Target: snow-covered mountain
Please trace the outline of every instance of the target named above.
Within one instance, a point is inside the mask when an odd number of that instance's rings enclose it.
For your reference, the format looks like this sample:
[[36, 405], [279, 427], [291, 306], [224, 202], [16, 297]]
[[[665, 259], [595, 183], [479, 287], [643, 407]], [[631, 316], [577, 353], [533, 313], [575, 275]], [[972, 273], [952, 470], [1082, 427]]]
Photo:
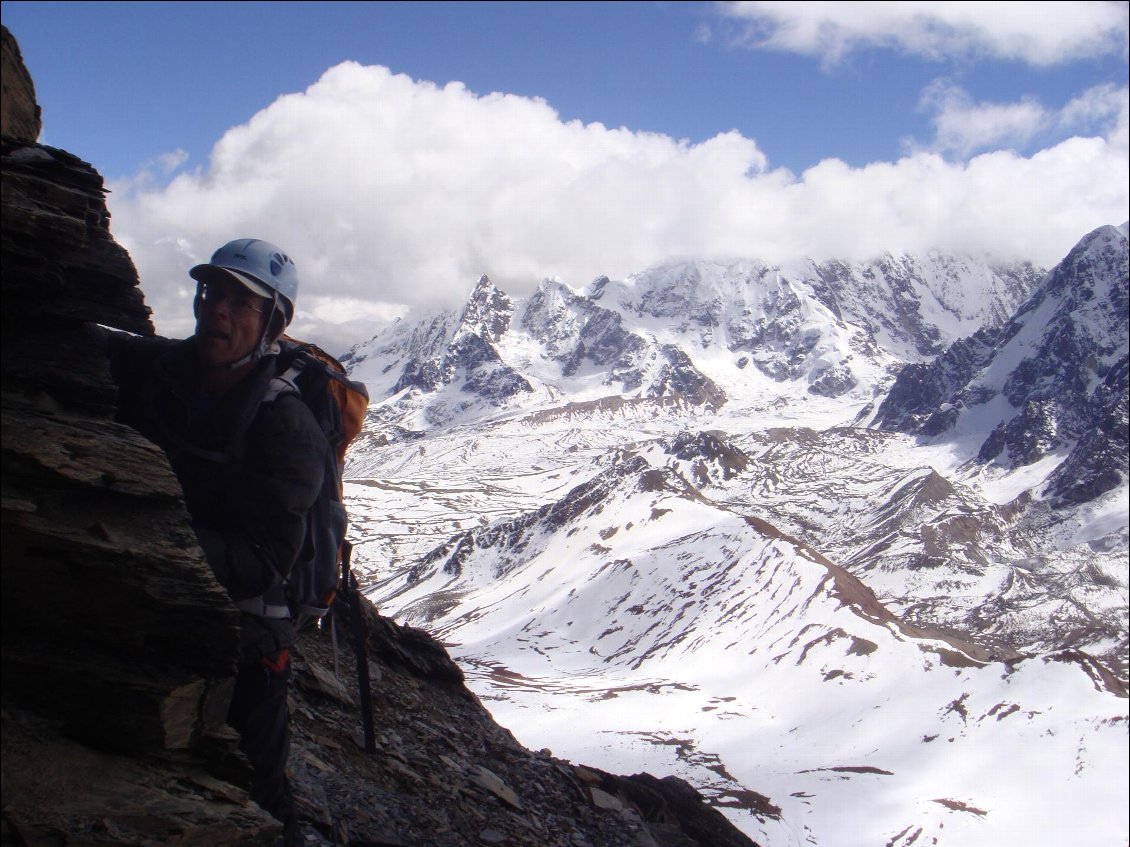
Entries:
[[[951, 257], [887, 257], [868, 266], [805, 262], [779, 268], [752, 261], [674, 263], [579, 291], [551, 280], [520, 301], [480, 278], [463, 310], [399, 323], [346, 356], [354, 377], [367, 381], [375, 404], [347, 469], [356, 563], [382, 610], [444, 638], [493, 714], [529, 745], [621, 772], [677, 773], [696, 785], [760, 844], [1106, 844], [1127, 842], [1127, 712], [1126, 227], [1093, 232], [1049, 275], [1025, 265], [1003, 268]], [[1031, 408], [1046, 410], [1042, 438], [1020, 434]], [[1002, 425], [1004, 449], [984, 447]]]
[[374, 397], [396, 398], [381, 409], [385, 419], [403, 418], [413, 428], [428, 428], [498, 408], [529, 407], [614, 396], [681, 401], [716, 409], [736, 395], [800, 389], [824, 397], [871, 397], [905, 361], [917, 361], [981, 327], [999, 325], [1035, 286], [1041, 273], [1029, 265], [995, 268], [937, 255], [925, 260], [889, 256], [868, 266], [798, 262], [788, 267], [771, 267], [761, 262], [683, 262], [661, 267], [615, 282], [600, 277], [583, 293], [559, 282], [545, 280], [534, 295], [518, 303], [482, 277], [462, 310], [399, 323], [345, 356], [355, 375], [368, 381]]
[[1010, 319], [1000, 327], [986, 327], [930, 363], [905, 368], [877, 414], [875, 423], [883, 428], [966, 441], [983, 437], [977, 458], [980, 463], [992, 462], [1008, 467], [1031, 465], [1053, 454], [1072, 451], [1049, 481], [1048, 492], [1055, 504], [1084, 502], [1124, 482], [1114, 470], [1126, 464], [1127, 446], [1128, 289], [1127, 226], [1100, 228], [1084, 238]]

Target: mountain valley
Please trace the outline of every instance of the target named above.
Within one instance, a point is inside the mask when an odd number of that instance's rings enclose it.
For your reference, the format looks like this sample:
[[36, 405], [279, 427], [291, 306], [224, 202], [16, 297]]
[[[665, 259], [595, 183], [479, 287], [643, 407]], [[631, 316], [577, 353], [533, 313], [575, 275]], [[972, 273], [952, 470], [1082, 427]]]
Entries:
[[[1126, 281], [1126, 226], [1097, 229], [1051, 274], [1026, 266], [999, 268], [951, 257], [886, 257], [870, 266], [698, 261], [661, 266], [616, 283], [603, 277], [581, 292], [549, 279], [527, 300], [515, 300], [481, 278], [463, 310], [400, 322], [344, 357], [374, 397], [365, 431], [346, 469], [357, 561], [368, 594], [384, 613], [435, 633], [448, 647], [494, 715], [526, 744], [617, 771], [673, 772], [688, 780], [759, 844], [985, 843], [1105, 843], [1125, 837], [1126, 816], [1111, 815], [1125, 789], [1127, 664]], [[1086, 809], [1103, 818], [1080, 836], [1076, 823]], [[1046, 773], [1038, 787], [1025, 783], [1034, 768]], [[888, 811], [860, 817], [868, 801]], [[987, 450], [1000, 431], [1007, 447]]]

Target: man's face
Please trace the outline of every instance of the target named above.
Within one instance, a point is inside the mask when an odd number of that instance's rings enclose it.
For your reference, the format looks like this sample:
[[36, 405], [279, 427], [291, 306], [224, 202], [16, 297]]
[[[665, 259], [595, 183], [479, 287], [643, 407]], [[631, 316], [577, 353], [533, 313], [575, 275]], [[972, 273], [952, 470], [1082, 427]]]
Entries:
[[234, 363], [251, 353], [260, 342], [271, 300], [256, 295], [237, 281], [218, 278], [201, 284], [201, 293], [196, 326], [196, 345], [198, 358], [205, 367], [215, 367]]

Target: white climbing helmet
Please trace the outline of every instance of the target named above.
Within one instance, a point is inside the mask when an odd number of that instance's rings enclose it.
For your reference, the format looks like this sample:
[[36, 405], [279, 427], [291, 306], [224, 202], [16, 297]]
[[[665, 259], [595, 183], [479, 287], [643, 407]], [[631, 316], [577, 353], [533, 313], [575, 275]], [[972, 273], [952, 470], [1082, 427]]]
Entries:
[[259, 296], [271, 298], [277, 307], [281, 305], [287, 326], [293, 318], [298, 291], [299, 281], [295, 264], [280, 248], [264, 240], [245, 238], [231, 241], [214, 252], [209, 263], [194, 266], [189, 272], [190, 276], [199, 282], [206, 282], [220, 272], [231, 276]]

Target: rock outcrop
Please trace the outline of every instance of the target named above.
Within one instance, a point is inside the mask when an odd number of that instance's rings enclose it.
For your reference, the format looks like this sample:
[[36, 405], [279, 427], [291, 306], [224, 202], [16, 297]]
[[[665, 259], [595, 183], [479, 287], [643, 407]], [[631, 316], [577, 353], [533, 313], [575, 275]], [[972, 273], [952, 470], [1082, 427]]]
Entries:
[[[161, 450], [115, 420], [116, 394], [106, 353], [109, 332], [154, 333], [131, 259], [111, 237], [102, 179], [87, 163], [61, 150], [36, 144], [39, 108], [13, 38], [4, 30], [3, 243], [3, 502], [3, 685], [3, 844], [230, 845], [273, 844], [281, 827], [248, 799], [248, 769], [224, 720], [234, 671], [238, 615], [208, 569], [190, 528], [181, 492]], [[484, 710], [441, 645], [424, 632], [396, 625], [363, 601], [359, 607], [374, 708], [376, 755], [363, 752], [355, 654], [327, 628], [304, 631], [296, 648], [291, 705], [295, 733], [290, 762], [307, 844], [461, 847], [468, 845], [611, 847], [682, 845], [724, 847], [752, 844], [681, 780], [613, 776], [525, 749]], [[337, 632], [348, 632], [350, 608], [340, 601], [334, 609]]]
[[36, 142], [41, 130], [41, 112], [36, 100], [33, 81], [23, 62], [17, 42], [6, 27], [2, 27], [0, 58], [2, 65], [2, 89], [0, 99], [0, 133], [25, 141]]

